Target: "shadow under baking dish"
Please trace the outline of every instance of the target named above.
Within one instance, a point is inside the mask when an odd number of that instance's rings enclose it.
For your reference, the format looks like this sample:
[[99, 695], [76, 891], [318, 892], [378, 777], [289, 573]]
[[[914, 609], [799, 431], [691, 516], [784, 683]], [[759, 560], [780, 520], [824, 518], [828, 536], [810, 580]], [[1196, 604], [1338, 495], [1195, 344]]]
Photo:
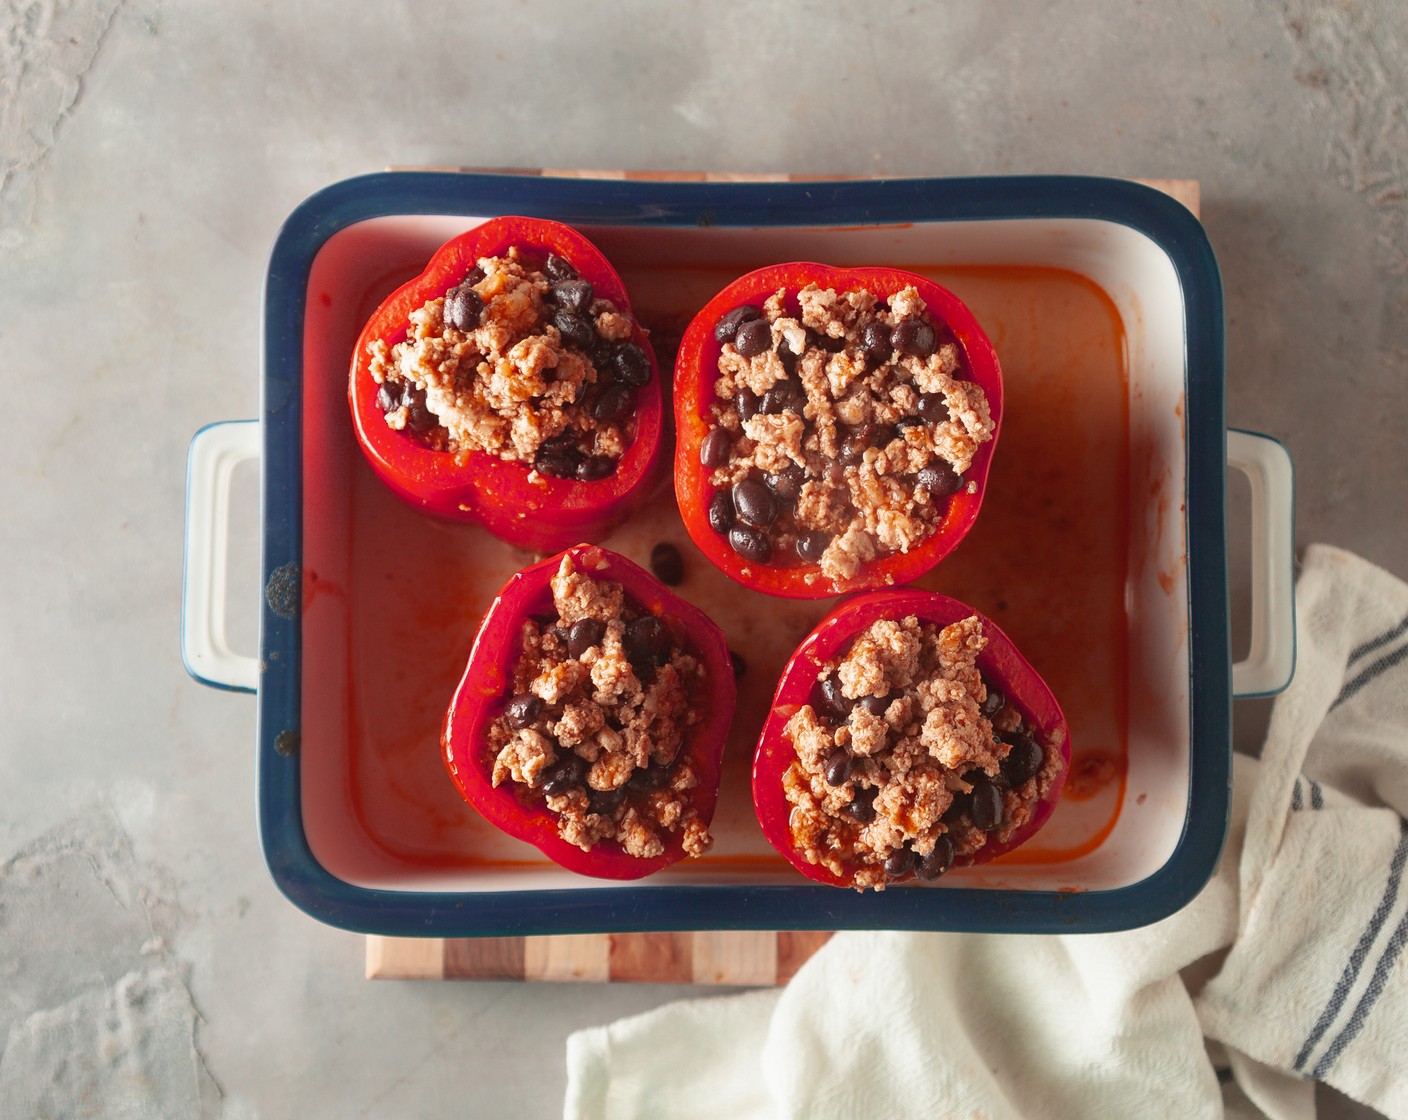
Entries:
[[[642, 563], [662, 539], [685, 553], [687, 576], [679, 592], [713, 614], [747, 664], [709, 854], [627, 887], [573, 876], [485, 823], [455, 793], [439, 757], [438, 730], [484, 608], [506, 577], [531, 559], [477, 529], [433, 521], [397, 501], [368, 470], [352, 438], [346, 403], [346, 370], [355, 335], [381, 298], [421, 269], [435, 247], [489, 213], [535, 210], [513, 204], [421, 214], [402, 194], [399, 211], [346, 222], [310, 247], [298, 343], [302, 590], [298, 759], [261, 756], [265, 844], [276, 879], [299, 905], [332, 923], [381, 932], [485, 934], [681, 928], [1108, 928], [1148, 922], [1185, 902], [1210, 871], [1226, 825], [1226, 588], [1219, 536], [1209, 658], [1196, 664], [1190, 626], [1188, 398], [1191, 390], [1188, 284], [1165, 245], [1129, 224], [1103, 218], [1033, 217], [812, 225], [672, 226], [588, 222], [565, 202], [535, 212], [580, 224], [618, 268], [668, 370], [680, 329], [719, 287], [745, 270], [783, 259], [892, 264], [927, 274], [965, 298], [992, 337], [1003, 364], [1007, 405], [985, 506], [970, 537], [921, 584], [963, 599], [998, 621], [1052, 686], [1072, 722], [1073, 774], [1057, 813], [1035, 840], [992, 866], [956, 871], [937, 884], [862, 896], [805, 883], [765, 842], [752, 814], [749, 778], [753, 742], [784, 659], [830, 604], [776, 600], [739, 589], [697, 553], [679, 521], [667, 479], [651, 507], [604, 543]], [[1221, 302], [1214, 339], [1201, 354], [1217, 432], [1217, 492], [1198, 491], [1203, 512], [1221, 524]], [[268, 770], [295, 763], [299, 844], [269, 832]], [[1196, 700], [1221, 696], [1222, 724], [1195, 736]], [[587, 197], [601, 183], [555, 183]], [[483, 180], [472, 176], [383, 176], [393, 179]], [[286, 851], [303, 863], [280, 869]]]

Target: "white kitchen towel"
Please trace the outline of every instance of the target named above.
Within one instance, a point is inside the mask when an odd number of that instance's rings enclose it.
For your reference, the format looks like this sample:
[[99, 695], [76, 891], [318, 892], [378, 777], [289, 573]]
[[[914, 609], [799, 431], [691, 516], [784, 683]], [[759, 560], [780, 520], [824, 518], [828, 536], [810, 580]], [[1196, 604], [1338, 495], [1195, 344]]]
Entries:
[[[1232, 832], [1215, 877], [1190, 905], [1160, 923], [1123, 933], [1040, 937], [888, 933], [839, 933], [781, 990], [686, 1001], [569, 1037], [568, 1120], [640, 1118], [923, 1117], [1054, 1118], [1230, 1115], [1295, 1120], [1314, 1116], [1313, 1080], [1323, 1080], [1393, 1118], [1408, 1118], [1408, 886], [1403, 883], [1408, 846], [1408, 586], [1341, 550], [1312, 546], [1298, 586], [1299, 664], [1294, 684], [1276, 703], [1262, 760], [1235, 759]], [[1185, 976], [1206, 974], [1219, 949], [1227, 954], [1198, 994]]]

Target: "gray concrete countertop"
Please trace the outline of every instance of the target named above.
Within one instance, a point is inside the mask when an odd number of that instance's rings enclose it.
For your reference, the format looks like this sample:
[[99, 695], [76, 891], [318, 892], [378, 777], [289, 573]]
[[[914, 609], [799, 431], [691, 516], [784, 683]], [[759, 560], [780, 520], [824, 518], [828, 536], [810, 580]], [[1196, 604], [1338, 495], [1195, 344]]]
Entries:
[[[294, 205], [327, 183], [389, 165], [633, 167], [901, 175], [1061, 172], [1200, 179], [1203, 219], [1224, 270], [1228, 323], [1228, 421], [1285, 440], [1298, 466], [1297, 545], [1328, 541], [1408, 575], [1408, 380], [1408, 7], [1395, 0], [1103, 5], [1027, 0], [990, 4], [835, 5], [823, 2], [587, 5], [548, 0], [428, 5], [97, 0], [32, 0], [0, 9], [0, 366], [12, 423], [0, 449], [6, 530], [0, 538], [0, 990], [0, 1114], [79, 1115], [96, 1101], [137, 1102], [131, 1115], [258, 1117], [556, 1115], [561, 1104], [565, 1034], [689, 993], [679, 987], [364, 982], [361, 938], [314, 923], [280, 897], [263, 866], [253, 823], [253, 699], [197, 687], [182, 670], [177, 646], [186, 443], [203, 423], [258, 414], [260, 286], [272, 236]], [[1238, 705], [1237, 743], [1255, 748], [1266, 706]], [[1234, 585], [1244, 608], [1246, 543], [1233, 535]]]

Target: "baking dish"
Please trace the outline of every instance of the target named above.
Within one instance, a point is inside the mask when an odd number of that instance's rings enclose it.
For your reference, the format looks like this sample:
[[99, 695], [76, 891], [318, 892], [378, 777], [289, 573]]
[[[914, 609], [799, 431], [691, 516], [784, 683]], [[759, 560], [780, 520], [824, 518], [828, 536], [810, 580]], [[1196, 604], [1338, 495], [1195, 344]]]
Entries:
[[[314, 195], [289, 216], [272, 250], [266, 284], [261, 419], [199, 432], [191, 448], [183, 650], [189, 670], [207, 683], [258, 690], [259, 830], [270, 872], [290, 900], [317, 918], [345, 928], [394, 935], [460, 936], [700, 929], [954, 929], [1032, 932], [1125, 928], [1153, 921], [1184, 905], [1210, 876], [1227, 829], [1231, 694], [1270, 694], [1288, 681], [1293, 660], [1289, 457], [1270, 439], [1225, 431], [1222, 297], [1216, 262], [1202, 227], [1184, 206], [1146, 186], [1119, 180], [1067, 177], [771, 183], [675, 183], [406, 172], [351, 179]], [[1066, 798], [1044, 834], [1009, 858], [947, 877], [940, 885], [865, 895], [806, 884], [765, 845], [747, 801], [725, 782], [711, 855], [625, 888], [568, 875], [473, 819], [438, 776], [436, 731], [476, 618], [505, 574], [528, 561], [477, 530], [438, 525], [398, 505], [362, 467], [348, 431], [344, 382], [352, 337], [383, 295], [418, 270], [438, 244], [483, 218], [504, 213], [552, 218], [583, 228], [623, 274], [641, 315], [662, 339], [728, 277], [769, 261], [808, 258], [840, 265], [880, 262], [936, 275], [991, 316], [1008, 376], [1014, 417], [1027, 386], [1030, 443], [1058, 449], [1018, 478], [1004, 523], [995, 490], [978, 525], [1014, 534], [988, 546], [968, 541], [934, 573], [932, 585], [1036, 631], [1043, 674], [1060, 676], [1086, 722], [1072, 721], [1078, 761], [1088, 762], [1086, 796]], [[262, 588], [258, 659], [233, 654], [223, 636], [223, 510], [232, 463], [255, 453], [262, 459]], [[702, 575], [681, 590], [714, 614], [750, 665], [755, 693], [768, 693], [767, 669], [825, 608], [724, 595]], [[1253, 479], [1253, 653], [1233, 670], [1230, 652], [1224, 491], [1229, 461]], [[1059, 384], [1043, 379], [1053, 325], [1084, 306], [1105, 364], [1068, 362]], [[675, 531], [667, 492], [651, 513], [605, 542], [637, 559]], [[725, 771], [746, 771], [748, 728], [738, 727]], [[438, 572], [433, 585], [413, 577], [407, 555]], [[1042, 413], [1062, 421], [1056, 438], [1037, 424]], [[1011, 429], [999, 460], [1023, 444]]]

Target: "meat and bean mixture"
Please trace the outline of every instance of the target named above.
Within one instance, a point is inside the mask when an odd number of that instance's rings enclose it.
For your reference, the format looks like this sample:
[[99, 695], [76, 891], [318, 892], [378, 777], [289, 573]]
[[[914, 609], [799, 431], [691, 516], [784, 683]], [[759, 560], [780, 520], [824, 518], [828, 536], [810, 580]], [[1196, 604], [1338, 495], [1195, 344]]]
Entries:
[[819, 678], [812, 699], [791, 717], [785, 730], [798, 756], [783, 777], [794, 845], [808, 860], [840, 875], [858, 866], [852, 881], [859, 888], [884, 889], [887, 884], [913, 877], [930, 881], [990, 843], [1004, 843], [1028, 822], [1060, 771], [1061, 743], [1042, 741], [1015, 704], [985, 681], [975, 662], [987, 642], [977, 616], [943, 627], [911, 617], [873, 622]]
[[524, 464], [548, 477], [594, 481], [610, 477], [633, 438], [637, 391], [651, 381], [652, 367], [645, 350], [633, 341], [634, 322], [610, 301], [596, 298], [593, 286], [566, 259], [550, 253], [540, 261], [515, 246], [504, 256], [481, 258], [458, 286], [411, 312], [407, 339], [389, 348], [381, 339], [370, 344], [372, 376], [379, 385], [377, 403], [389, 426], [420, 440], [433, 450], [457, 453], [481, 452]]
[[603, 841], [613, 841], [633, 857], [654, 858], [677, 836], [688, 855], [702, 855], [712, 843], [706, 824], [698, 818], [690, 792], [700, 779], [681, 749], [696, 718], [707, 673], [701, 660], [677, 644], [666, 624], [628, 600], [619, 582], [589, 577], [565, 557], [551, 582], [554, 614], [523, 622], [522, 651], [513, 672], [513, 692], [490, 727], [487, 747], [494, 787], [512, 781], [524, 802], [540, 802], [556, 817], [560, 836], [586, 851]]
[[841, 292], [812, 284], [790, 297], [781, 289], [762, 304], [737, 306], [719, 320], [713, 335], [721, 344], [712, 426], [699, 453], [714, 488], [708, 510], [709, 523], [745, 561], [774, 565], [815, 564], [824, 577], [842, 583], [856, 577], [866, 563], [882, 555], [907, 552], [931, 536], [953, 494], [966, 485], [963, 477], [979, 447], [992, 438], [994, 428], [983, 389], [968, 379], [962, 348], [932, 318], [913, 286], [882, 301], [863, 288]]

